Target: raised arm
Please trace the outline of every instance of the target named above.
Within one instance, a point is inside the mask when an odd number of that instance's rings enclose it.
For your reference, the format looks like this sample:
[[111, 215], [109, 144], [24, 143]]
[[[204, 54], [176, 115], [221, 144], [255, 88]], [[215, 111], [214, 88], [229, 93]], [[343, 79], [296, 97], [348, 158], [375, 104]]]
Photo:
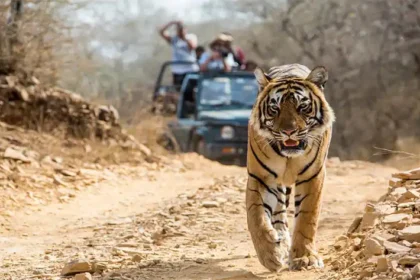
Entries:
[[176, 23], [176, 21], [170, 21], [170, 22], [163, 26], [159, 29], [159, 33], [163, 39], [164, 38], [169, 44], [171, 42], [171, 38], [167, 32], [167, 29], [172, 25]]
[[[187, 35], [184, 27], [182, 27], [182, 29], [179, 33], [178, 35], [182, 41], [183, 39], [187, 44], [190, 51], [193, 50], [195, 50], [197, 46], [197, 36], [194, 34], [189, 34]], [[184, 26], [183, 25], [182, 21], [181, 21], [176, 22], [182, 26]]]

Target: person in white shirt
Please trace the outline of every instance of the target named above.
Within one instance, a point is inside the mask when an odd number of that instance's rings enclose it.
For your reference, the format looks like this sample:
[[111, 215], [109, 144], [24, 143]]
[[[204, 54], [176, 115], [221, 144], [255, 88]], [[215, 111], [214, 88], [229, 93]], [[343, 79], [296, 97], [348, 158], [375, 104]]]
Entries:
[[232, 53], [225, 47], [226, 43], [226, 40], [230, 40], [224, 34], [220, 34], [217, 38], [210, 43], [210, 51], [202, 54], [199, 60], [200, 70], [203, 71], [210, 71], [215, 70], [228, 72], [232, 70], [232, 67], [236, 66]]
[[[196, 60], [196, 56], [195, 51], [197, 44], [197, 36], [191, 33], [187, 34], [185, 27], [181, 21], [172, 21], [161, 27], [159, 31], [160, 35], [172, 46], [172, 61], [185, 61], [195, 63], [193, 64], [177, 64], [172, 65], [173, 84], [180, 87], [185, 76], [189, 72], [197, 72], [199, 69], [197, 65], [195, 64]], [[177, 29], [176, 35], [172, 36], [168, 34], [167, 30], [171, 25], [175, 25]]]

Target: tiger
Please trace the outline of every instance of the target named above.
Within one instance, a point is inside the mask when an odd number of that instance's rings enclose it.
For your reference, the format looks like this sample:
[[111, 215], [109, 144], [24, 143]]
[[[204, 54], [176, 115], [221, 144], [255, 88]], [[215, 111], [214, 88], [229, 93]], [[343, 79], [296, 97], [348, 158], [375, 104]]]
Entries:
[[[323, 66], [318, 66], [312, 69], [300, 64], [289, 64], [270, 68], [267, 74], [259, 67], [255, 69], [254, 74], [259, 86], [259, 91], [249, 119], [248, 135], [246, 205], [248, 229], [260, 263], [270, 271], [277, 272], [284, 269], [299, 270], [310, 267], [324, 268], [323, 261], [316, 249], [315, 240], [321, 206], [322, 189], [326, 172], [325, 164], [331, 140], [332, 128], [335, 118], [333, 110], [327, 102], [323, 91], [328, 78], [328, 70]], [[287, 210], [292, 189], [294, 191], [295, 217], [293, 236], [289, 233]]]

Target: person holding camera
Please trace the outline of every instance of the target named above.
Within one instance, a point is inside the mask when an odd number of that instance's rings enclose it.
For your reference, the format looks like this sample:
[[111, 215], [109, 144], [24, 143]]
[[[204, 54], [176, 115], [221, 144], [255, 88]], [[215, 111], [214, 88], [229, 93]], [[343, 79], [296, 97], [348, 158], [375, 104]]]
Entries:
[[[158, 30], [162, 38], [164, 38], [172, 47], [172, 61], [185, 61], [192, 62], [192, 64], [184, 64], [172, 65], [173, 84], [177, 86], [181, 86], [186, 73], [191, 72], [196, 72], [199, 70], [196, 64], [196, 56], [195, 51], [197, 44], [197, 36], [191, 33], [187, 34], [185, 27], [181, 21], [171, 21]], [[176, 26], [176, 35], [170, 36], [167, 31], [168, 28], [173, 25]]]
[[245, 55], [244, 52], [241, 48], [237, 46], [234, 51], [234, 49], [232, 45], [234, 40], [234, 39], [231, 33], [227, 32], [223, 32], [218, 36], [222, 36], [226, 39], [223, 42], [224, 47], [232, 54], [235, 63], [235, 67], [239, 68], [240, 69], [244, 63], [245, 59]]
[[224, 71], [228, 72], [232, 70], [232, 68], [235, 64], [233, 56], [229, 49], [225, 47], [227, 38], [223, 33], [210, 43], [210, 52], [206, 52], [202, 54], [199, 60], [200, 70], [203, 71]]

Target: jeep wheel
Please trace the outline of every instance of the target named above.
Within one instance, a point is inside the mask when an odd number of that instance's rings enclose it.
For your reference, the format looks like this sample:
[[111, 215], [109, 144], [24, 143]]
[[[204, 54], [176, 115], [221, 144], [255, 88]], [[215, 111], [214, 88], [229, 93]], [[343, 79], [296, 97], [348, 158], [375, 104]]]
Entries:
[[157, 142], [160, 145], [166, 149], [166, 150], [171, 151], [176, 153], [180, 153], [180, 151], [181, 151], [179, 146], [175, 139], [170, 132], [164, 132], [158, 137]]
[[196, 143], [195, 148], [195, 152], [201, 155], [206, 156], [205, 153], [206, 152], [205, 149], [205, 143], [203, 139], [199, 139]]

